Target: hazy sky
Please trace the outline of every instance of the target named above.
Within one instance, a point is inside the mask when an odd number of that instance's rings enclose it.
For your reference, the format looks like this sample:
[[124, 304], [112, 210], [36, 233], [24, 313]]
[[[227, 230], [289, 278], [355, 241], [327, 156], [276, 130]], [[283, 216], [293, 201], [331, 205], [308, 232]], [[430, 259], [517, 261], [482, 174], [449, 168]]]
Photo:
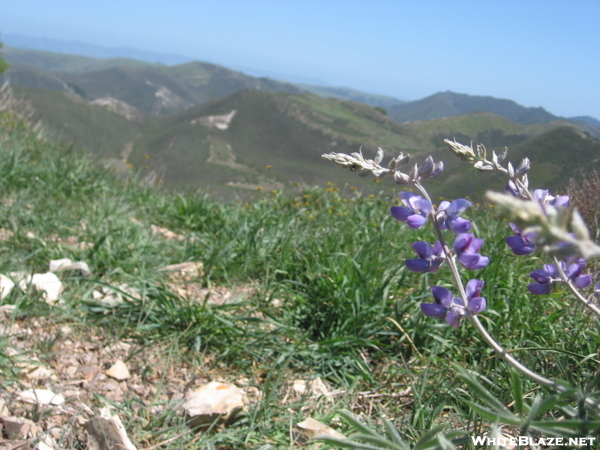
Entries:
[[474, 95], [487, 95], [514, 100], [525, 106], [541, 106], [559, 116], [590, 115], [600, 119], [600, 0], [355, 0], [164, 0], [36, 0], [0, 0], [0, 33], [79, 41], [111, 47], [123, 46], [187, 56], [228, 66], [320, 80], [324, 83], [414, 100], [445, 90]]

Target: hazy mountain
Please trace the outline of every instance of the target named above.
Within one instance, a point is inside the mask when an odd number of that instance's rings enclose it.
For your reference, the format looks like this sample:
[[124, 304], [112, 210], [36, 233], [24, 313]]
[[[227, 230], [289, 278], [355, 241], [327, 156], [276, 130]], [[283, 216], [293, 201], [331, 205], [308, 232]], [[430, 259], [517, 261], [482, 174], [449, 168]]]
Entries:
[[124, 58], [133, 59], [151, 62], [160, 62], [164, 64], [179, 64], [191, 61], [195, 58], [178, 55], [169, 54], [157, 52], [151, 52], [123, 46], [111, 48], [72, 40], [68, 41], [14, 34], [2, 35], [2, 40], [5, 45], [25, 50], [39, 50], [74, 55], [81, 55], [96, 58]]
[[463, 114], [475, 111], [487, 111], [505, 117], [516, 123], [527, 124], [546, 122], [559, 119], [542, 108], [526, 108], [511, 100], [499, 99], [488, 96], [474, 96], [447, 91], [435, 94], [423, 99], [389, 107], [388, 114], [394, 119], [400, 122], [437, 119], [445, 117]]
[[[6, 47], [5, 58], [11, 65], [10, 70], [4, 78], [9, 77], [12, 83], [32, 87], [62, 90], [66, 92], [78, 92], [86, 98], [97, 98], [109, 95], [114, 97], [116, 92], [128, 92], [119, 98], [151, 113], [168, 113], [241, 90], [251, 88], [288, 92], [308, 92], [322, 96], [356, 101], [383, 108], [403, 102], [392, 97], [370, 94], [348, 88], [318, 86], [301, 84], [295, 85], [266, 78], [253, 77], [209, 63], [195, 62], [172, 67], [124, 58], [101, 59], [84, 56], [62, 54], [43, 51], [25, 50]], [[188, 81], [182, 83], [188, 85], [179, 87], [188, 94], [178, 93], [179, 98], [172, 95], [173, 106], [164, 108], [155, 106], [160, 103], [160, 98], [170, 94], [165, 89], [157, 96], [157, 89], [152, 89], [152, 85], [163, 86], [176, 93], [177, 89], [173, 88], [173, 84], [182, 84], [181, 80], [167, 80], [159, 74], [171, 74], [175, 77], [187, 77]], [[148, 97], [154, 96], [158, 103], [149, 101]], [[146, 99], [134, 98], [139, 94]], [[36, 74], [36, 68], [43, 70]], [[190, 83], [189, 78], [197, 78]], [[151, 84], [143, 86], [148, 80]], [[162, 81], [155, 81], [158, 76]], [[202, 79], [206, 83], [198, 83]]]
[[590, 116], [579, 116], [575, 117], [572, 117], [568, 119], [570, 120], [584, 122], [589, 124], [595, 127], [600, 129], [600, 120]]
[[114, 97], [150, 114], [168, 114], [239, 91], [247, 89], [259, 89], [285, 92], [300, 93], [305, 91], [292, 84], [269, 79], [252, 77], [217, 65], [200, 62], [192, 62], [175, 66], [167, 66], [131, 60], [111, 59], [96, 59], [45, 52], [9, 49], [4, 56], [11, 66], [5, 74], [0, 75], [0, 80], [10, 80], [11, 84], [48, 89], [53, 89], [78, 95], [87, 100], [93, 100], [105, 97]]
[[355, 101], [373, 106], [381, 107], [385, 109], [391, 106], [400, 104], [406, 102], [396, 98], [384, 95], [370, 94], [345, 87], [334, 87], [320, 86], [308, 84], [299, 84], [300, 87], [310, 93], [324, 97], [329, 97], [338, 99]]
[[11, 67], [24, 65], [45, 71], [55, 73], [83, 73], [96, 70], [100, 70], [120, 66], [164, 66], [163, 64], [151, 63], [129, 58], [107, 58], [103, 59], [85, 56], [51, 52], [38, 50], [25, 50], [12, 47], [2, 46], [2, 57], [9, 63]]

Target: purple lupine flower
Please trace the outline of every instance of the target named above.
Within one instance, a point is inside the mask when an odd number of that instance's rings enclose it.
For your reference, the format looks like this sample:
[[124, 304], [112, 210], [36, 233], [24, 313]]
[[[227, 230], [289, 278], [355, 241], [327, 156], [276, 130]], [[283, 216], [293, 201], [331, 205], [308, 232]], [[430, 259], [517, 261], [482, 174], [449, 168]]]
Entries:
[[433, 247], [428, 243], [423, 241], [419, 241], [412, 244], [413, 248], [419, 257], [416, 259], [409, 259], [405, 260], [406, 267], [413, 272], [422, 273], [433, 273], [437, 271], [442, 263], [445, 259], [443, 252], [442, 246], [439, 241], [436, 241]]
[[461, 233], [456, 238], [454, 244], [454, 251], [455, 249], [459, 261], [463, 267], [472, 270], [476, 270], [485, 267], [489, 264], [489, 257], [482, 256], [479, 252], [484, 242], [484, 240], [480, 238], [476, 238], [470, 233]]
[[531, 272], [530, 275], [536, 282], [528, 285], [527, 287], [530, 292], [535, 295], [542, 295], [550, 293], [554, 288], [555, 285], [558, 280], [558, 274], [555, 266], [551, 264], [545, 264], [542, 269], [537, 269]]
[[396, 219], [403, 222], [406, 222], [411, 229], [419, 229], [426, 223], [428, 214], [432, 211], [432, 204], [427, 200], [419, 196], [407, 191], [403, 191], [398, 194], [405, 206], [394, 206], [390, 208], [391, 215]]
[[585, 258], [579, 258], [576, 262], [570, 263], [561, 262], [561, 266], [569, 279], [574, 283], [576, 287], [580, 288], [584, 288], [591, 284], [592, 280], [592, 276], [588, 274], [580, 275], [585, 266]]
[[535, 249], [535, 245], [533, 242], [536, 237], [536, 233], [531, 232], [523, 234], [519, 228], [513, 223], [508, 224], [516, 235], [505, 238], [507, 244], [511, 249], [514, 254], [519, 256], [528, 255], [532, 253]]
[[564, 208], [568, 206], [570, 197], [566, 195], [560, 196], [555, 197], [550, 194], [548, 190], [540, 189], [536, 189], [533, 194], [534, 198], [538, 202], [543, 205], [549, 205], [555, 207], [560, 207]]
[[[543, 295], [552, 292], [556, 284], [560, 280], [558, 276], [558, 271], [555, 265], [547, 264], [542, 267], [544, 268], [532, 271], [530, 275], [536, 282], [528, 285], [528, 289], [532, 294], [539, 295]], [[567, 263], [560, 260], [560, 265], [566, 276], [570, 280], [579, 288], [584, 288], [591, 284], [592, 279], [590, 274], [580, 275], [585, 266], [585, 260], [581, 258], [573, 263]]]
[[[429, 304], [423, 302], [420, 306], [423, 313], [429, 317], [440, 318], [444, 318], [446, 322], [454, 328], [458, 327], [462, 319], [467, 313], [462, 299], [453, 296], [449, 290], [440, 286], [435, 286], [431, 288], [435, 303]], [[467, 309], [474, 314], [478, 314], [486, 309], [487, 305], [486, 299], [480, 295], [485, 281], [473, 279], [468, 282], [466, 287], [467, 301]]]
[[442, 229], [450, 229], [453, 233], [458, 234], [468, 232], [472, 226], [471, 222], [459, 216], [465, 210], [473, 204], [465, 199], [457, 199], [452, 202], [444, 201], [440, 203], [438, 210], [441, 214], [439, 216], [442, 222], [439, 227]]

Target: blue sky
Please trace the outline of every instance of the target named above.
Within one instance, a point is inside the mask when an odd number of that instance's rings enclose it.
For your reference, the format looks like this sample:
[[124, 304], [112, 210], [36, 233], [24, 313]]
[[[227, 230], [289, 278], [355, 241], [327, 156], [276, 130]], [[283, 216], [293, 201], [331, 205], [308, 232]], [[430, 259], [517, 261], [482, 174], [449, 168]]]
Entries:
[[373, 0], [369, 1], [309, 0], [139, 0], [69, 0], [1, 0], [0, 5], [0, 34], [19, 34], [64, 40], [73, 40], [111, 47], [123, 46], [185, 56], [271, 76], [305, 78], [335, 86], [341, 86], [413, 100], [446, 90], [475, 95], [489, 95], [513, 100], [525, 106], [542, 107], [559, 116], [589, 115], [600, 119], [600, 0]]

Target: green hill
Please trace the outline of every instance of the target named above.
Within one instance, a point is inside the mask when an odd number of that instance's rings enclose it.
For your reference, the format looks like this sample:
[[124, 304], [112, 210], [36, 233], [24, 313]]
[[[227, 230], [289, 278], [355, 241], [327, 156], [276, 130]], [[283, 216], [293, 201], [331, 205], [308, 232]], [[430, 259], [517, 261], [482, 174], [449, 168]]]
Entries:
[[388, 113], [391, 117], [400, 122], [406, 122], [420, 120], [428, 120], [463, 114], [476, 111], [487, 111], [505, 117], [516, 123], [527, 124], [542, 123], [558, 119], [558, 117], [551, 114], [542, 108], [526, 108], [513, 101], [486, 96], [474, 96], [447, 91], [447, 92], [438, 93], [420, 100], [388, 107]]
[[[512, 159], [528, 153], [535, 166], [546, 167], [541, 183], [550, 186], [563, 181], [597, 151], [597, 140], [569, 125], [568, 121], [556, 121], [530, 125], [521, 125], [491, 113], [476, 112], [441, 119], [400, 124], [377, 109], [361, 103], [320, 97], [309, 94], [292, 94], [255, 89], [243, 91], [166, 116], [145, 115], [131, 106], [112, 98], [103, 98], [102, 106], [62, 92], [13, 86], [18, 106], [29, 115], [29, 123], [38, 125], [46, 135], [86, 151], [123, 168], [127, 165], [149, 181], [187, 189], [208, 188], [226, 197], [244, 195], [255, 189], [281, 189], [299, 184], [316, 185], [352, 183], [365, 192], [383, 189], [396, 190], [396, 185], [375, 182], [370, 178], [351, 178], [343, 171], [335, 170], [321, 159], [321, 154], [328, 152], [352, 153], [362, 148], [365, 157], [372, 157], [380, 146], [391, 156], [401, 152], [413, 154], [417, 162], [432, 153], [451, 167], [458, 163], [446, 151], [443, 139], [454, 138], [465, 143], [484, 143], [490, 150], [510, 146]], [[456, 168], [436, 191], [444, 195], [474, 195], [477, 176], [465, 166]], [[571, 138], [578, 139], [577, 156], [563, 163], [559, 147]], [[540, 153], [539, 147], [549, 149]]]
[[104, 107], [81, 100], [79, 97], [52, 90], [29, 88], [18, 86], [11, 86], [13, 98], [11, 108], [27, 118], [27, 122], [47, 138], [53, 141], [59, 141], [102, 158], [115, 158], [120, 159], [127, 143], [133, 140], [141, 131], [144, 125], [136, 121], [131, 121], [120, 115], [109, 111]]

